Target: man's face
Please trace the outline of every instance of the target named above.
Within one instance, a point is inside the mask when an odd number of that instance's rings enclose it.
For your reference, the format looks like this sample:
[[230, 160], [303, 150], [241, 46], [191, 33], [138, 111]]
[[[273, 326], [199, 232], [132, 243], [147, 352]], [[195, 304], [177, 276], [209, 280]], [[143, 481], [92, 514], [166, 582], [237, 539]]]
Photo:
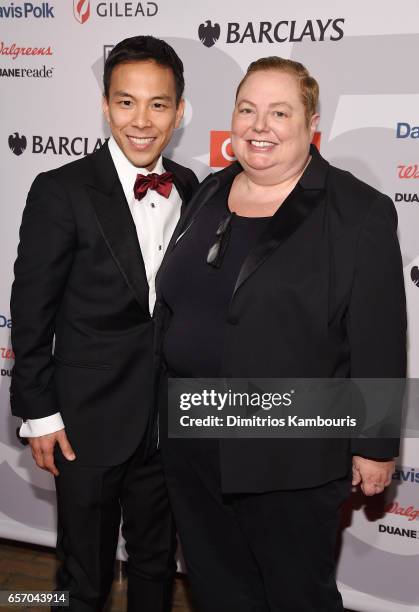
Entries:
[[176, 93], [173, 72], [169, 67], [162, 66], [151, 60], [149, 61], [136, 61], [117, 65], [112, 71], [109, 90], [109, 99], [103, 98], [103, 112], [110, 126], [112, 135], [127, 158], [134, 166], [153, 170], [160, 155], [170, 140], [174, 129], [178, 127], [183, 116], [184, 104], [183, 98], [176, 107]]

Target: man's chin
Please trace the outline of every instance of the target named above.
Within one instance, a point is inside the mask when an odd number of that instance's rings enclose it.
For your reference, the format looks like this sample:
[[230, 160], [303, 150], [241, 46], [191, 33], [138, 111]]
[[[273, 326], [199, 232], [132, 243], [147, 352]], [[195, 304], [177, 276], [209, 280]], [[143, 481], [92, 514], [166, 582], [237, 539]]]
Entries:
[[149, 155], [143, 154], [133, 154], [131, 151], [128, 155], [124, 150], [125, 155], [130, 162], [135, 166], [139, 168], [145, 168], [150, 170], [154, 168], [160, 156], [160, 153], [148, 154]]

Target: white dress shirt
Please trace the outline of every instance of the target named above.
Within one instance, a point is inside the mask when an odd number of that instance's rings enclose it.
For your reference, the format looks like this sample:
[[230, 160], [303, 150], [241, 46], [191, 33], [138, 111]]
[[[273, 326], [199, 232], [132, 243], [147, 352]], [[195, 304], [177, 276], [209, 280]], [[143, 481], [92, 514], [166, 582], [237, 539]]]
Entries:
[[[138, 174], [146, 175], [150, 173], [147, 169], [135, 167], [127, 158], [121, 150], [112, 136], [108, 142], [109, 150], [135, 224], [138, 238], [144, 262], [149, 289], [149, 309], [152, 316], [156, 298], [155, 278], [163, 259], [164, 255], [180, 216], [182, 201], [174, 184], [169, 197], [165, 198], [154, 190], [149, 189], [144, 197], [139, 201], [135, 198], [133, 188]], [[22, 423], [20, 430], [20, 437], [36, 437], [52, 433], [64, 428], [65, 425], [59, 412], [47, 417], [36, 419], [29, 419]], [[165, 172], [161, 155], [152, 172], [159, 174]]]

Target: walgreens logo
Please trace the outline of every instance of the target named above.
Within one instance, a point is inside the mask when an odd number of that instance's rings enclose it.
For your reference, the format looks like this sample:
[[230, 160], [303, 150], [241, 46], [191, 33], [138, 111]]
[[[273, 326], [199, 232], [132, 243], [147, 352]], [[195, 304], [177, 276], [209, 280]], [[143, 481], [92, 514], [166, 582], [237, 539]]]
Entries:
[[14, 60], [21, 56], [52, 56], [53, 52], [51, 46], [45, 47], [28, 47], [20, 46], [14, 42], [10, 45], [5, 44], [3, 41], [0, 41], [0, 54], [4, 56], [10, 56]]
[[2, 358], [5, 360], [14, 360], [15, 358], [14, 352], [13, 352], [12, 348], [6, 347], [0, 347], [0, 358]]
[[419, 165], [417, 164], [407, 164], [405, 165], [398, 165], [398, 178], [403, 179], [419, 179]]
[[405, 506], [401, 506], [396, 500], [387, 505], [384, 510], [386, 513], [393, 514], [405, 517], [409, 522], [417, 520], [419, 517], [419, 508], [412, 505]]

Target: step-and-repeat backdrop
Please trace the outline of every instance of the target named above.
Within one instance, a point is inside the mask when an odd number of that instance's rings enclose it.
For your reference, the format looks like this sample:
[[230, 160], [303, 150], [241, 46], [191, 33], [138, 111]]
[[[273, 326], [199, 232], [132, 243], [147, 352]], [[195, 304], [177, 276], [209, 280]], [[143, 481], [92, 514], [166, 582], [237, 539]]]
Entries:
[[[186, 117], [169, 148], [168, 155], [193, 168], [202, 179], [212, 169], [222, 168], [233, 160], [228, 133], [235, 89], [249, 62], [261, 56], [278, 55], [302, 61], [321, 84], [321, 122], [317, 139], [322, 154], [335, 165], [347, 169], [394, 199], [399, 215], [399, 233], [403, 255], [409, 318], [409, 376], [419, 378], [419, 83], [417, 67], [419, 48], [419, 3], [414, 0], [396, 3], [385, 0], [355, 2], [274, 0], [217, 2], [184, 0], [127, 1], [123, 0], [56, 0], [42, 1], [0, 0], [1, 165], [0, 266], [0, 536], [54, 546], [55, 532], [53, 478], [33, 466], [30, 452], [16, 441], [17, 419], [10, 417], [8, 392], [14, 355], [11, 347], [9, 297], [21, 215], [29, 187], [37, 173], [67, 163], [93, 151], [109, 136], [101, 112], [101, 77], [105, 58], [114, 44], [125, 37], [148, 33], [167, 39], [185, 62], [186, 84]], [[407, 433], [392, 486], [384, 500], [353, 496], [344, 516], [338, 575], [346, 606], [361, 611], [412, 612], [419, 609], [419, 441]], [[47, 235], [39, 235], [39, 241], [49, 240]]]

